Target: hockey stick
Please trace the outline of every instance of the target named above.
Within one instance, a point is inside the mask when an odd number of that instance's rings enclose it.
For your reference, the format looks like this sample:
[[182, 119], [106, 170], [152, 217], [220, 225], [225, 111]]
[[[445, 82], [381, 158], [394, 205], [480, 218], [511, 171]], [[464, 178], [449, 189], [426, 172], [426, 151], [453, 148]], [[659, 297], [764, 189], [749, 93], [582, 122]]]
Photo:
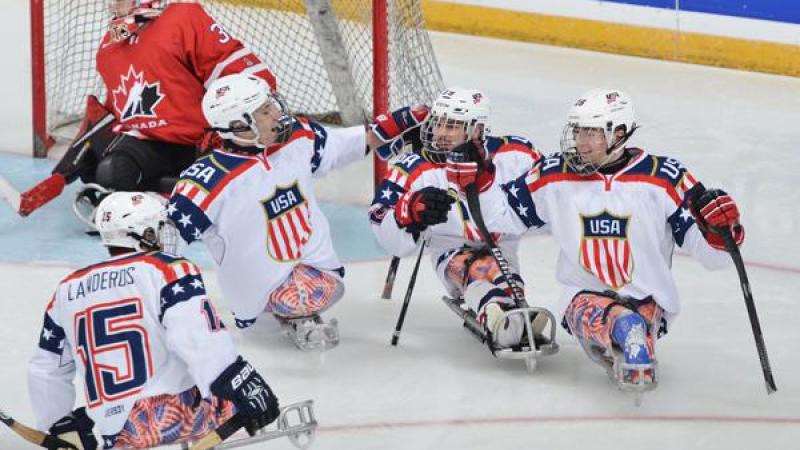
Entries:
[[210, 449], [224, 441], [245, 425], [242, 413], [237, 413], [221, 425], [213, 432], [209, 433], [190, 447], [190, 450], [205, 450]]
[[417, 259], [411, 275], [402, 307], [391, 340], [391, 346], [397, 346], [404, 321], [408, 308], [412, 294], [415, 285], [419, 267], [424, 250], [427, 244], [427, 236], [423, 235], [421, 239], [420, 247]]
[[382, 292], [381, 299], [391, 300], [391, 296], [400, 260], [400, 258], [393, 256], [389, 266], [384, 287]]
[[0, 410], [0, 420], [10, 428], [14, 432], [24, 439], [36, 445], [49, 449], [72, 449], [77, 450], [76, 446], [57, 437], [31, 428], [18, 422], [7, 414], [2, 410]]
[[15, 212], [20, 212], [21, 195], [4, 177], [0, 176], [0, 195], [11, 207]]
[[0, 194], [18, 214], [24, 217], [46, 204], [60, 195], [66, 186], [77, 178], [77, 174], [83, 169], [85, 156], [91, 151], [90, 138], [96, 134], [110, 127], [114, 120], [114, 115], [109, 113], [104, 116], [73, 143], [69, 147], [51, 175], [23, 193], [17, 193], [6, 180], [0, 180]]
[[[742, 256], [729, 229], [715, 229], [715, 231], [721, 235], [725, 243], [726, 250], [730, 255], [733, 261], [737, 271], [752, 330], [754, 337], [759, 358], [768, 395], [777, 391], [764, 340], [749, 281]], [[696, 192], [693, 199], [699, 197], [706, 189], [699, 181], [694, 188]]]
[[524, 291], [513, 277], [510, 269], [510, 265], [500, 249], [492, 237], [486, 226], [480, 209], [479, 196], [477, 184], [473, 182], [465, 187], [466, 192], [467, 206], [481, 237], [485, 242], [498, 265], [501, 273], [505, 279], [511, 290], [511, 297], [515, 304], [519, 308], [527, 308], [528, 306], [524, 295]]

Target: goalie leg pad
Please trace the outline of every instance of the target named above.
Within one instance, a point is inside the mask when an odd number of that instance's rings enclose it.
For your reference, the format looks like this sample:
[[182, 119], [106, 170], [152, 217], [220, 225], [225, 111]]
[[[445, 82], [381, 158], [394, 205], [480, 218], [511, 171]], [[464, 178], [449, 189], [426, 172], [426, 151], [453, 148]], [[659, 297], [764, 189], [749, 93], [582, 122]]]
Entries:
[[137, 139], [131, 136], [123, 135], [110, 146], [100, 161], [95, 174], [97, 183], [114, 190], [138, 190], [145, 191], [158, 189], [161, 177], [176, 177], [195, 160], [196, 152], [194, 146], [189, 146]]
[[147, 448], [198, 439], [211, 432], [234, 415], [236, 411], [232, 402], [213, 396], [208, 399], [203, 399], [196, 387], [175, 395], [167, 394], [140, 399], [134, 404], [120, 433], [109, 436], [103, 435], [104, 448]]
[[134, 191], [139, 189], [143, 176], [143, 172], [132, 156], [123, 151], [112, 153], [101, 160], [97, 167], [95, 175], [96, 180], [99, 185], [111, 190], [120, 191]]
[[270, 294], [265, 311], [283, 318], [293, 318], [317, 315], [328, 309], [342, 297], [344, 290], [342, 282], [333, 275], [310, 266], [299, 264], [292, 271], [287, 279]]

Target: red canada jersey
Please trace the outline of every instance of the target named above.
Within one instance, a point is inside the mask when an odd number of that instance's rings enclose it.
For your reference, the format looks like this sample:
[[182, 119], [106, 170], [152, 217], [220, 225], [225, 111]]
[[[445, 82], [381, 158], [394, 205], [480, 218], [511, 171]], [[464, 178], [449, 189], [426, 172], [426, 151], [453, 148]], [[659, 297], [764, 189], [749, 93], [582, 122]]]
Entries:
[[117, 117], [115, 131], [139, 138], [186, 145], [194, 145], [200, 142], [208, 125], [202, 113], [201, 102], [206, 87], [219, 77], [235, 73], [250, 73], [265, 79], [274, 91], [277, 87], [275, 77], [264, 63], [238, 40], [232, 36], [197, 3], [173, 3], [166, 7], [162, 14], [130, 39], [113, 43], [108, 32], [104, 37], [96, 56], [97, 69], [107, 88], [106, 106]]

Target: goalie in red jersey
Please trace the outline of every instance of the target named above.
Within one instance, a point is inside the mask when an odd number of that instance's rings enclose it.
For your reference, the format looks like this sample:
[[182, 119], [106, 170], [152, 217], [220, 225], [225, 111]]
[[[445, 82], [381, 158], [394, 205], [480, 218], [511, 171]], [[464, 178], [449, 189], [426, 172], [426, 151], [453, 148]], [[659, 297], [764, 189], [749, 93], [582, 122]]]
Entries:
[[26, 215], [58, 195], [66, 184], [79, 178], [87, 184], [77, 201], [93, 208], [106, 191], [147, 190], [169, 192], [181, 171], [193, 162], [203, 139], [207, 125], [201, 110], [201, 100], [207, 86], [219, 77], [235, 73], [253, 74], [265, 80], [273, 91], [277, 89], [275, 77], [264, 62], [232, 35], [197, 3], [135, 0], [109, 0], [110, 28], [103, 37], [96, 56], [96, 68], [106, 88], [106, 99], [102, 104], [93, 95], [88, 98], [86, 114], [80, 131], [49, 178], [21, 196], [19, 214]]

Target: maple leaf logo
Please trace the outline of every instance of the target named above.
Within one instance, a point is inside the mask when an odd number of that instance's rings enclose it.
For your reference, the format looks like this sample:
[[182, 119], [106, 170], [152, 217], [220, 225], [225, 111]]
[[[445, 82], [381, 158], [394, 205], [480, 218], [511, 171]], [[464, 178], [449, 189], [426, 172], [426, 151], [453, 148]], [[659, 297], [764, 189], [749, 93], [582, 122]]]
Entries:
[[163, 100], [164, 95], [160, 93], [160, 82], [149, 83], [144, 80], [143, 72], [137, 72], [132, 65], [129, 68], [127, 75], [120, 76], [120, 83], [118, 87], [112, 91], [114, 106], [122, 122], [132, 119], [145, 117], [150, 118], [158, 117], [154, 108]]

